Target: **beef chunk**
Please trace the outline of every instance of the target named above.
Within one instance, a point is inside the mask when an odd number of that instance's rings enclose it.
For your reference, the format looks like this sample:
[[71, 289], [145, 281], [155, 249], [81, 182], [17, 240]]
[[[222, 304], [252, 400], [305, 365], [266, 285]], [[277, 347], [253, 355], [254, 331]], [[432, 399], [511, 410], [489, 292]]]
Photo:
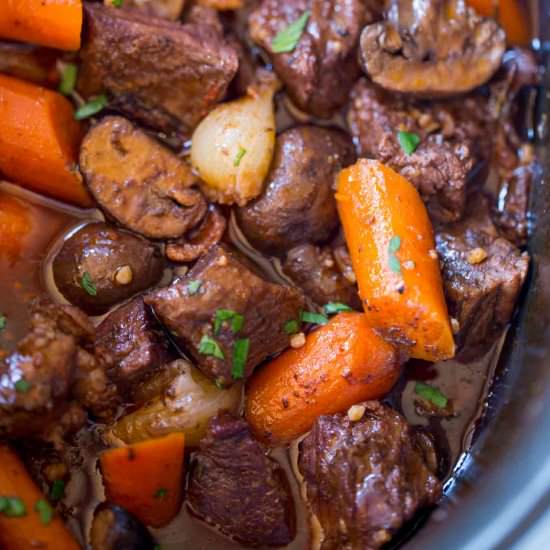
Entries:
[[248, 424], [241, 418], [237, 418], [227, 413], [222, 413], [211, 420], [207, 436], [201, 441], [199, 451], [193, 454], [187, 497], [187, 502], [193, 512], [208, 523], [216, 527], [223, 533], [246, 545], [255, 546], [263, 545], [282, 546], [291, 542], [295, 535], [294, 507], [282, 469], [266, 455], [266, 449], [252, 437]]
[[169, 361], [171, 357], [167, 340], [149, 308], [144, 303], [142, 297], [138, 297], [110, 313], [97, 328], [95, 348], [97, 356], [105, 357], [110, 366], [108, 374], [118, 384], [124, 386], [142, 379]]
[[500, 237], [490, 219], [487, 200], [482, 195], [474, 195], [468, 205], [468, 216], [461, 222], [447, 225], [437, 230], [436, 235], [437, 249], [441, 259], [445, 290], [450, 315], [458, 321], [459, 331], [455, 338], [459, 346], [467, 345], [472, 346], [490, 341], [510, 320], [521, 288], [527, 272], [529, 259], [507, 240]]
[[278, 136], [276, 148], [270, 171], [263, 194], [251, 203], [236, 210], [237, 219], [243, 232], [252, 244], [261, 250], [274, 253], [283, 252], [300, 243], [309, 242], [321, 242], [327, 240], [338, 224], [338, 217], [333, 187], [335, 176], [340, 169], [354, 162], [355, 158], [352, 141], [343, 132], [311, 126], [303, 126], [287, 130]]
[[299, 466], [304, 478], [309, 503], [321, 526], [323, 534], [321, 546], [322, 550], [359, 548], [372, 549], [379, 548], [420, 508], [434, 504], [441, 494], [441, 484], [435, 475], [435, 454], [427, 438], [419, 438], [400, 414], [387, 406], [373, 401], [361, 404], [366, 410], [359, 421], [351, 421], [346, 413], [319, 417], [310, 434], [300, 443]]
[[344, 303], [355, 309], [361, 310], [361, 305], [356, 284], [348, 279], [340, 269], [331, 247], [327, 246], [322, 248], [309, 244], [297, 246], [289, 251], [283, 265], [283, 270], [313, 301], [322, 306], [330, 302]]
[[391, 0], [386, 3], [386, 16], [384, 20], [365, 27], [361, 34], [360, 55], [362, 67], [374, 82], [391, 91], [409, 93], [425, 96], [438, 96], [460, 94], [471, 90], [487, 82], [497, 70], [505, 50], [506, 40], [505, 33], [494, 19], [480, 17], [474, 9], [467, 6], [465, 0], [428, 0], [421, 2], [410, 0]]
[[[289, 337], [283, 327], [288, 320], [297, 318], [304, 303], [303, 295], [295, 289], [267, 282], [254, 273], [226, 248], [218, 245], [201, 258], [184, 278], [178, 279], [168, 287], [151, 292], [145, 299], [146, 303], [152, 306], [160, 320], [175, 336], [178, 342], [189, 351], [202, 371], [219, 384], [230, 385], [237, 378], [250, 376], [256, 366], [271, 355], [279, 353], [289, 345]], [[236, 340], [249, 339], [249, 349], [243, 373], [236, 371], [233, 377], [233, 350]], [[217, 332], [213, 328], [215, 318], [225, 311], [233, 312], [243, 317], [243, 326], [235, 330], [231, 319], [226, 319]], [[205, 343], [209, 339], [214, 339], [219, 346], [224, 358], [217, 352], [215, 356]], [[200, 287], [192, 287], [200, 283]]]
[[135, 294], [156, 284], [162, 276], [164, 264], [161, 253], [153, 244], [138, 236], [117, 229], [104, 223], [91, 223], [80, 229], [67, 240], [53, 261], [53, 274], [56, 285], [65, 298], [88, 313], [96, 315], [104, 313], [113, 305], [126, 299]]
[[[276, 73], [284, 83], [291, 98], [300, 109], [319, 117], [328, 117], [347, 101], [350, 89], [359, 72], [356, 55], [359, 34], [365, 23], [372, 21], [374, 16], [368, 4], [375, 6], [374, 2], [366, 2], [359, 0], [263, 0], [260, 6], [251, 15], [249, 21], [251, 38], [270, 54]], [[278, 33], [300, 18], [306, 10], [310, 11], [309, 19], [297, 45], [290, 53], [274, 53], [272, 43]]]
[[[400, 173], [416, 186], [427, 205], [430, 214], [435, 220], [448, 221], [458, 220], [464, 212], [467, 178], [474, 164], [474, 158], [467, 140], [463, 139], [464, 134], [454, 127], [445, 129], [445, 121], [434, 118], [435, 112], [421, 113], [422, 106], [405, 103], [401, 98], [391, 96], [362, 79], [354, 88], [348, 118], [351, 131], [356, 139], [360, 155], [376, 159], [387, 164]], [[398, 130], [416, 133], [422, 140], [415, 151], [409, 155], [401, 148], [398, 139]]]
[[86, 22], [83, 46], [81, 52], [81, 66], [78, 86], [83, 95], [88, 96], [106, 91], [113, 96], [112, 107], [149, 127], [169, 133], [189, 135], [198, 123], [223, 96], [238, 67], [237, 55], [213, 26], [206, 24], [181, 24], [151, 17], [141, 14], [87, 3], [85, 7]]
[[201, 221], [207, 210], [206, 202], [199, 190], [191, 188], [197, 181], [190, 168], [170, 151], [122, 117], [107, 117], [90, 129], [83, 141], [80, 152], [80, 167], [89, 188], [101, 207], [121, 224], [147, 237], [155, 239], [178, 238]]

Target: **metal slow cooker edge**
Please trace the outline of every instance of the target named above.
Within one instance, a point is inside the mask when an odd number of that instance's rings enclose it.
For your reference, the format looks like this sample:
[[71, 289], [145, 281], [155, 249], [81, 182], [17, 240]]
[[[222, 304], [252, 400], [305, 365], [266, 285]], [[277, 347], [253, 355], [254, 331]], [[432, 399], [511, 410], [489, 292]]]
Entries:
[[[455, 483], [447, 490], [441, 506], [432, 513], [428, 521], [404, 547], [408, 550], [482, 550], [518, 548], [532, 550], [550, 548], [550, 141], [546, 138], [537, 150], [544, 171], [532, 190], [531, 203], [533, 231], [528, 245], [532, 261], [523, 301], [504, 348], [495, 382], [488, 402], [485, 424], [481, 434], [458, 468]], [[546, 59], [550, 59], [550, 2], [542, 1], [537, 5], [541, 32], [540, 49]], [[544, 112], [550, 119], [550, 71], [547, 70]]]

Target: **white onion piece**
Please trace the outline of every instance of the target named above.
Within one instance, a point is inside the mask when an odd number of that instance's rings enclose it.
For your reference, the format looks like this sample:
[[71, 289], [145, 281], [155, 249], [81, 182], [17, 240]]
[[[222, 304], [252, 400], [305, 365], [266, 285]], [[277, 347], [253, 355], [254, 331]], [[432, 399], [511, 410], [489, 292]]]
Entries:
[[275, 118], [273, 97], [281, 84], [273, 74], [263, 70], [258, 72], [256, 83], [247, 90], [247, 95], [237, 100], [222, 104], [207, 115], [195, 130], [192, 137], [191, 158], [192, 165], [201, 178], [203, 191], [210, 200], [224, 204], [237, 204], [242, 206], [261, 194], [264, 181], [270, 167], [275, 145]]

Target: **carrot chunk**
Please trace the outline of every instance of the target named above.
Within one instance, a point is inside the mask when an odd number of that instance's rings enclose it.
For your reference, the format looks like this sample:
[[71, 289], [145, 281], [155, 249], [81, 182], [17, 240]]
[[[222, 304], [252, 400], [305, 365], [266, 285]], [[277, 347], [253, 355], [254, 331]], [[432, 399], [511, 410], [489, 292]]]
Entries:
[[80, 43], [83, 15], [83, 9], [81, 0], [1, 0], [0, 5], [0, 37], [42, 45], [64, 50], [76, 50], [80, 49]]
[[453, 357], [455, 347], [444, 295], [441, 275], [434, 242], [433, 231], [426, 209], [415, 187], [403, 177], [388, 167], [376, 161], [361, 159], [356, 164], [341, 171], [338, 177], [337, 204], [366, 316], [371, 326], [398, 340], [409, 344], [411, 357], [433, 361]]
[[381, 397], [390, 390], [400, 374], [399, 360], [393, 347], [374, 332], [369, 326], [365, 315], [361, 313], [341, 313], [332, 318], [329, 323], [309, 334], [303, 347], [286, 351], [253, 375], [247, 388], [246, 395], [245, 415], [257, 437], [272, 445], [287, 443], [309, 430], [318, 416], [344, 411], [357, 402]]
[[38, 487], [27, 472], [23, 464], [15, 453], [6, 445], [0, 445], [0, 547], [4, 550], [28, 550], [34, 548], [38, 548], [46, 550], [79, 550], [80, 546], [64, 524], [61, 518], [55, 513]]
[[129, 446], [112, 449], [105, 452], [100, 456], [100, 464], [106, 495], [109, 500], [121, 506], [133, 514], [144, 523], [153, 527], [161, 527], [169, 523], [178, 514], [182, 501], [184, 457], [184, 433], [174, 433], [165, 437], [149, 440]]
[[73, 107], [68, 100], [56, 92], [4, 75], [0, 75], [0, 174], [12, 181], [37, 192], [81, 206], [89, 206], [91, 201], [77, 168], [77, 155], [82, 135], [80, 123], [74, 120]]

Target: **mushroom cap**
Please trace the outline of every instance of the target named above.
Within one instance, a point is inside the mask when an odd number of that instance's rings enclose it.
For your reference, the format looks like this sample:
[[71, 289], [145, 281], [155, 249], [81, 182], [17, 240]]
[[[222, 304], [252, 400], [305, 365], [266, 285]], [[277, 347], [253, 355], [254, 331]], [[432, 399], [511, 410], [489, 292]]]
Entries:
[[392, 0], [387, 11], [385, 20], [366, 26], [362, 32], [360, 42], [360, 61], [364, 70], [374, 82], [388, 90], [425, 97], [441, 97], [465, 93], [487, 82], [499, 67], [506, 47], [506, 34], [493, 19], [480, 17], [461, 0]]

